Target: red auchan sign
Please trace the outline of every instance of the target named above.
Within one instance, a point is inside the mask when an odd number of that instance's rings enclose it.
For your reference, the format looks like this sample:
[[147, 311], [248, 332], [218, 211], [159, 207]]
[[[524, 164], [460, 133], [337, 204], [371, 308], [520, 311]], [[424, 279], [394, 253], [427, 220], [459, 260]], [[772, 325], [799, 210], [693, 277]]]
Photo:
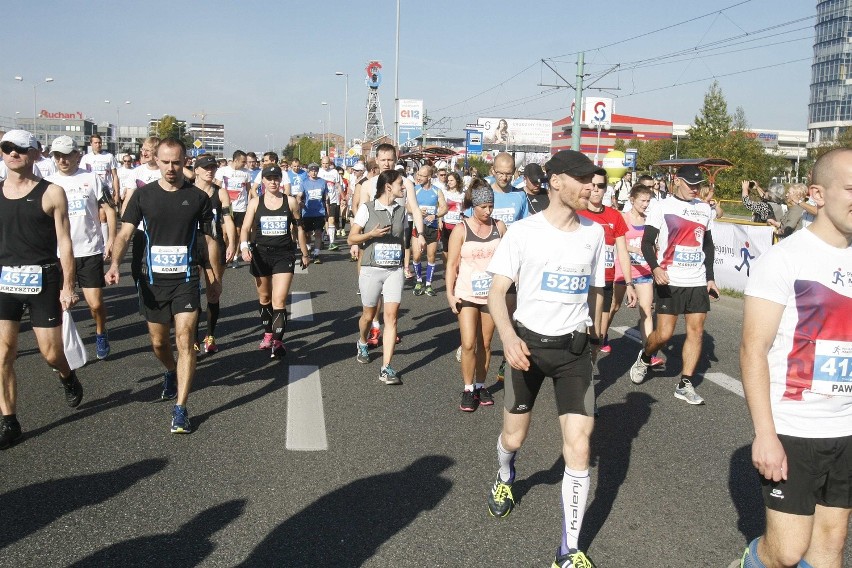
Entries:
[[42, 109], [39, 114], [39, 118], [62, 119], [84, 119], [83, 113], [79, 112], [70, 113], [58, 112], [50, 112], [46, 110]]

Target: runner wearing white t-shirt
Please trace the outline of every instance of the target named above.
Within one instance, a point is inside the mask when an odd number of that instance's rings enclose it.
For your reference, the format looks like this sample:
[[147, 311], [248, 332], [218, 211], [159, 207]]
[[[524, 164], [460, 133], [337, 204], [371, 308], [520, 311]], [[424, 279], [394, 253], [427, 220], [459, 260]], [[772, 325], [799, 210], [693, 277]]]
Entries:
[[[103, 143], [100, 135], [96, 133], [90, 137], [91, 153], [83, 155], [79, 162], [81, 168], [94, 173], [100, 178], [104, 185], [111, 194], [111, 202], [116, 203], [119, 198], [119, 185], [117, 171], [118, 164], [112, 154], [102, 149]], [[105, 240], [107, 237], [108, 226], [105, 213], [101, 210], [99, 217], [101, 225], [101, 229]]]
[[135, 169], [133, 166], [133, 158], [128, 154], [124, 154], [121, 159], [121, 164], [117, 170], [119, 182], [119, 189], [118, 202], [119, 208], [125, 197], [128, 189], [135, 189], [136, 185], [136, 176]]
[[40, 173], [40, 177], [45, 178], [57, 172], [58, 171], [55, 161], [49, 156], [44, 156], [42, 152], [43, 148], [41, 143], [38, 141], [38, 149], [40, 158], [36, 161], [35, 165], [38, 169]]
[[704, 324], [710, 305], [710, 295], [719, 298], [719, 290], [715, 283], [713, 269], [715, 251], [711, 234], [712, 224], [710, 206], [696, 197], [704, 180], [702, 172], [696, 166], [682, 166], [677, 172], [672, 196], [655, 204], [653, 209], [649, 211], [641, 244], [642, 253], [653, 273], [655, 289], [656, 328], [646, 340], [630, 370], [630, 380], [636, 384], [643, 382], [651, 363], [651, 357], [664, 347], [673, 335], [678, 316], [683, 313], [686, 325], [686, 335], [682, 351], [682, 375], [674, 393], [675, 397], [693, 405], [703, 404], [703, 399], [695, 391], [692, 380], [701, 352]]
[[[116, 213], [109, 195], [109, 191], [98, 176], [79, 167], [80, 153], [76, 142], [70, 136], [59, 136], [52, 142], [51, 150], [59, 171], [45, 179], [63, 188], [67, 198], [70, 230], [76, 267], [76, 276], [96, 325], [96, 354], [98, 359], [105, 359], [111, 351], [106, 328], [106, 309], [103, 302], [104, 270], [104, 259], [109, 258], [116, 232]], [[100, 228], [99, 211], [104, 213], [108, 226], [108, 240], [104, 243]]]
[[852, 223], [849, 212], [852, 207], [852, 150], [845, 148], [826, 153], [817, 160], [812, 170], [810, 192], [818, 210], [813, 223], [772, 247], [753, 265], [745, 291], [743, 329], [740, 356], [743, 386], [755, 432], [751, 459], [761, 477], [766, 515], [766, 533], [749, 544], [739, 565], [749, 568], [768, 566], [840, 567], [843, 563], [849, 519], [852, 512], [852, 376]]
[[318, 177], [325, 180], [328, 191], [328, 197], [329, 209], [327, 212], [327, 221], [326, 232], [329, 243], [328, 250], [334, 251], [340, 248], [335, 242], [335, 237], [337, 234], [337, 227], [340, 226], [340, 198], [342, 187], [342, 180], [337, 170], [331, 163], [330, 157], [322, 157]]
[[[143, 141], [140, 152], [140, 165], [133, 170], [135, 175], [135, 187], [126, 187], [121, 209], [122, 215], [126, 206], [134, 192], [152, 182], [161, 179], [162, 175], [156, 161], [156, 154], [160, 141], [159, 137], [149, 137]], [[132, 241], [131, 273], [135, 284], [140, 278], [145, 246], [145, 236], [143, 230], [143, 225], [140, 221], [133, 235]]]
[[[215, 175], [215, 179], [228, 193], [231, 200], [232, 216], [237, 231], [239, 234], [244, 219], [248, 201], [252, 194], [250, 173], [245, 167], [247, 160], [247, 153], [241, 150], [236, 150], [232, 155], [231, 165], [220, 168]], [[229, 261], [233, 260], [232, 267], [237, 268], [239, 264], [239, 254], [235, 253], [234, 259], [225, 259]]]
[[[549, 178], [550, 204], [542, 213], [516, 221], [503, 237], [487, 269], [493, 278], [488, 298], [488, 307], [500, 336], [507, 361], [516, 371], [506, 377], [503, 427], [497, 445], [499, 471], [487, 501], [491, 516], [504, 517], [515, 507], [511, 489], [515, 476], [515, 458], [529, 431], [532, 410], [538, 393], [546, 377], [552, 377], [563, 443], [562, 448], [565, 465], [562, 483], [562, 505], [563, 521], [561, 542], [556, 554], [555, 566], [591, 565], [583, 552], [578, 549], [578, 540], [590, 486], [589, 467], [594, 400], [589, 337], [596, 337], [593, 327], [595, 305], [605, 278], [604, 232], [600, 225], [576, 214], [588, 206], [594, 174], [602, 171], [583, 154], [567, 150], [556, 153], [545, 165]], [[507, 292], [513, 284], [517, 287], [517, 304], [512, 316], [507, 304]]]

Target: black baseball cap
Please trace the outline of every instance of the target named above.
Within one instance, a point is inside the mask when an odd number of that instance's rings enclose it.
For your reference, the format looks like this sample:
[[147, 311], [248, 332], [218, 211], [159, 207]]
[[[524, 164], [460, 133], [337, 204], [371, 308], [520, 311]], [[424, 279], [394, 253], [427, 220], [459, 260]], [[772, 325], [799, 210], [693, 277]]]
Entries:
[[584, 177], [593, 174], [598, 174], [606, 176], [605, 170], [594, 164], [585, 154], [572, 150], [563, 150], [554, 155], [546, 162], [544, 166], [548, 176], [564, 173], [576, 178]]
[[535, 185], [541, 185], [545, 177], [544, 172], [542, 168], [538, 163], [532, 163], [525, 166], [524, 170], [524, 174], [525, 178]]
[[319, 164], [313, 162], [309, 164], [307, 169], [310, 170], [317, 170], [317, 172], [320, 168]]
[[269, 165], [264, 167], [262, 171], [262, 178], [275, 177], [279, 177], [279, 178], [283, 177], [281, 168], [277, 165]]
[[692, 185], [703, 183], [705, 181], [703, 174], [699, 168], [693, 165], [684, 165], [677, 170], [676, 177], [683, 179], [687, 184]]
[[218, 160], [213, 156], [209, 154], [204, 154], [199, 157], [195, 159], [194, 166], [196, 168], [207, 168], [213, 166], [218, 167]]

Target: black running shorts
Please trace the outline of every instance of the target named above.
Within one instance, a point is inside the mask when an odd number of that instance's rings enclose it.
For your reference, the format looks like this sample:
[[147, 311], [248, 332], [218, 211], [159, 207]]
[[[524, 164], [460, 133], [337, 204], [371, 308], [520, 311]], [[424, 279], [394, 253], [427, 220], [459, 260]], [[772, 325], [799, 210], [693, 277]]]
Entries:
[[302, 217], [302, 226], [305, 232], [308, 233], [315, 231], [319, 231], [323, 229], [325, 224], [325, 217]]
[[254, 245], [252, 248], [252, 259], [250, 267], [251, 274], [256, 277], [268, 277], [274, 274], [287, 273], [293, 274], [295, 270], [295, 256], [292, 250], [275, 247], [271, 247], [260, 245]]
[[200, 310], [200, 287], [198, 277], [193, 278], [188, 282], [181, 281], [173, 283], [164, 283], [150, 284], [144, 277], [139, 280], [138, 286], [139, 292], [140, 313], [149, 323], [169, 324], [173, 318], [174, 314], [194, 312]]
[[19, 294], [0, 292], [0, 320], [21, 321], [25, 308], [29, 308], [30, 319], [32, 327], [45, 328], [53, 328], [62, 324], [62, 311], [59, 297], [62, 286], [62, 272], [57, 264], [42, 266], [42, 290], [37, 294]]
[[96, 254], [91, 256], [83, 257], [75, 259], [77, 281], [80, 287], [92, 289], [103, 288], [105, 284], [104, 279], [104, 263], [102, 254]]
[[813, 515], [817, 504], [822, 506], [848, 509], [852, 507], [852, 436], [837, 438], [802, 438], [783, 435], [778, 435], [787, 457], [788, 475], [787, 481], [773, 482], [760, 476], [764, 501], [767, 508], [781, 512], [798, 515]]
[[601, 311], [604, 313], [609, 313], [611, 310], [612, 301], [613, 297], [613, 289], [614, 289], [612, 281], [607, 281], [604, 286], [602, 290], [603, 302]]
[[697, 313], [706, 313], [710, 311], [710, 305], [709, 294], [706, 286], [690, 287], [679, 287], [667, 285], [660, 285], [654, 284], [655, 296], [655, 310], [657, 314], [674, 315]]

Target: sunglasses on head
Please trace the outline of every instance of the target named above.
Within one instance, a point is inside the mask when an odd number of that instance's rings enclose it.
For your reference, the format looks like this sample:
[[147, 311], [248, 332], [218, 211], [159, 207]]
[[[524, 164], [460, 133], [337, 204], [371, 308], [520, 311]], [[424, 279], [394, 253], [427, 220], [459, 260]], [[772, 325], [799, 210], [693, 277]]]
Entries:
[[24, 154], [28, 152], [29, 148], [21, 147], [13, 143], [9, 142], [0, 143], [0, 151], [6, 154], [10, 154], [13, 150], [19, 154]]

